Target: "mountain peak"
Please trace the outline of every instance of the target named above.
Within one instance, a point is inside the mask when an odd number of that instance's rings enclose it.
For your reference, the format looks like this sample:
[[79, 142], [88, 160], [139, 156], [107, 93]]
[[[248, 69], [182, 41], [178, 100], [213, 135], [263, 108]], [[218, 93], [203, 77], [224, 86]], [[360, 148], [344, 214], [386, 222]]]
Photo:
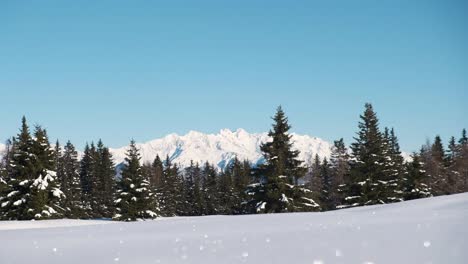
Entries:
[[[218, 134], [207, 134], [193, 130], [184, 135], [170, 134], [162, 138], [143, 143], [136, 144], [140, 150], [141, 156], [144, 163], [152, 162], [157, 154], [162, 158], [169, 156], [173, 162], [180, 164], [183, 167], [189, 165], [191, 160], [202, 164], [206, 162], [216, 165], [221, 171], [236, 157], [241, 160], [250, 160], [254, 165], [262, 161], [262, 154], [260, 150], [260, 144], [269, 140], [267, 133], [250, 133], [240, 127], [234, 131], [227, 129], [221, 129]], [[321, 157], [329, 157], [331, 153], [331, 144], [321, 139], [304, 135], [292, 134], [293, 147], [301, 152], [299, 158], [304, 161], [307, 166], [312, 163], [313, 157], [317, 154]], [[123, 162], [127, 146], [120, 148], [111, 150], [117, 164]]]

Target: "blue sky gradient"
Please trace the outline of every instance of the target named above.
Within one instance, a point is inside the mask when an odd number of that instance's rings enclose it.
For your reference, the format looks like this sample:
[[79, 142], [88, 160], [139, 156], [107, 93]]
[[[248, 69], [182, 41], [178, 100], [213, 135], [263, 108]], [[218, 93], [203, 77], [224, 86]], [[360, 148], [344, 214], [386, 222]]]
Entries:
[[316, 136], [330, 141], [342, 137], [349, 143], [357, 130], [357, 123], [365, 102], [372, 102], [383, 125], [395, 127], [404, 151], [416, 151], [425, 140], [440, 134], [446, 143], [449, 136], [459, 136], [463, 127], [468, 128], [468, 22], [467, 1], [190, 1], [12, 1], [0, 1], [0, 137], [1, 141], [17, 133], [21, 116], [26, 115], [31, 124], [37, 123], [46, 126], [52, 139], [70, 140], [81, 148], [85, 142], [101, 138], [112, 147], [126, 145], [131, 137], [140, 142], [160, 137], [173, 132], [183, 134], [191, 130], [213, 133], [223, 128], [244, 128], [251, 133], [269, 130], [276, 105], [282, 104], [290, 119], [294, 132]]

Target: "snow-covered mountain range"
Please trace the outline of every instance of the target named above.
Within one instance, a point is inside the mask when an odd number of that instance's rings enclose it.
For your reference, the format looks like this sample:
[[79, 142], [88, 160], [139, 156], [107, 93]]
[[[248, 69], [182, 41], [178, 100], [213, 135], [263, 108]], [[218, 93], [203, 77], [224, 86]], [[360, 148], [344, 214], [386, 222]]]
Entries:
[[[264, 161], [260, 149], [260, 144], [269, 140], [267, 133], [249, 133], [241, 128], [234, 131], [227, 129], [223, 129], [217, 134], [206, 134], [194, 131], [191, 131], [185, 135], [170, 134], [162, 138], [153, 140], [145, 143], [138, 143], [137, 146], [140, 150], [142, 162], [152, 162], [158, 154], [163, 160], [167, 155], [174, 162], [179, 164], [183, 167], [189, 165], [191, 160], [201, 164], [207, 161], [222, 170], [232, 160], [236, 157], [241, 160], [247, 159], [254, 164]], [[307, 166], [311, 164], [315, 155], [318, 154], [321, 158], [330, 156], [332, 145], [328, 142], [319, 138], [296, 134], [292, 133], [293, 147], [300, 151], [300, 159], [304, 161]], [[110, 150], [113, 155], [117, 165], [124, 160], [127, 147], [124, 147]]]
[[[200, 164], [207, 162], [216, 165], [221, 171], [236, 157], [241, 160], [248, 160], [254, 164], [262, 163], [263, 159], [260, 149], [260, 144], [269, 140], [267, 133], [249, 133], [243, 129], [237, 129], [235, 132], [228, 129], [222, 129], [218, 134], [207, 134], [195, 131], [191, 131], [185, 135], [170, 134], [162, 138], [149, 141], [145, 143], [137, 143], [137, 147], [139, 148], [143, 163], [151, 163], [158, 154], [164, 160], [168, 155], [172, 162], [184, 167], [189, 165], [191, 160]], [[330, 158], [332, 143], [319, 138], [292, 133], [293, 148], [299, 150], [300, 154], [299, 158], [304, 161], [304, 165], [311, 165], [316, 154], [322, 159], [325, 157]], [[118, 148], [111, 148], [110, 150], [117, 165], [123, 162], [125, 157], [128, 146]], [[411, 160], [410, 155], [404, 152], [402, 154], [405, 160]], [[5, 146], [0, 143], [0, 155]]]

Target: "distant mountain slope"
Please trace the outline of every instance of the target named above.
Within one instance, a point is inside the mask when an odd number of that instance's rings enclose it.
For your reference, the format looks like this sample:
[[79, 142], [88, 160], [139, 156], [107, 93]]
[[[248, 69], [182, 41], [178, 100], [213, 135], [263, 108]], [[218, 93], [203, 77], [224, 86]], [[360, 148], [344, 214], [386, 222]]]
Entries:
[[[235, 131], [224, 129], [217, 134], [206, 134], [194, 131], [182, 136], [175, 134], [168, 135], [163, 138], [137, 144], [142, 157], [142, 162], [152, 162], [158, 154], [163, 160], [167, 155], [174, 162], [184, 166], [189, 165], [191, 160], [201, 163], [207, 162], [217, 165], [219, 169], [223, 169], [232, 160], [236, 157], [241, 160], [247, 159], [255, 164], [263, 161], [260, 149], [260, 144], [269, 140], [267, 133], [249, 133], [241, 128]], [[312, 163], [313, 157], [317, 154], [321, 157], [329, 157], [331, 153], [331, 144], [324, 140], [318, 138], [305, 135], [300, 135], [292, 133], [292, 138], [294, 143], [293, 147], [301, 152], [299, 158], [309, 165]], [[115, 149], [110, 149], [117, 164], [124, 160], [127, 147]]]

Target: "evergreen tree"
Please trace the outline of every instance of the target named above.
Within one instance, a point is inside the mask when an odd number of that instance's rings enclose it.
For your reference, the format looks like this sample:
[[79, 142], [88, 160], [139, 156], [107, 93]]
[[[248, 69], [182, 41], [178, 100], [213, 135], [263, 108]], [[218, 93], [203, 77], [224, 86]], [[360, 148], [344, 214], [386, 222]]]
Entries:
[[[317, 153], [314, 157], [313, 162], [310, 169], [310, 178], [308, 184], [308, 188], [312, 191], [311, 196], [313, 200], [319, 202], [319, 204], [321, 204], [320, 202], [322, 194], [323, 187], [322, 170], [322, 165], [320, 159], [320, 158]], [[321, 210], [324, 208], [318, 208]]]
[[162, 180], [163, 176], [163, 163], [160, 158], [158, 154], [152, 164], [152, 168], [150, 180], [150, 183], [153, 188], [159, 188], [161, 185]]
[[205, 205], [206, 205], [204, 214], [208, 215], [213, 215], [217, 214], [220, 210], [220, 200], [218, 187], [217, 180], [218, 176], [214, 167], [210, 164], [207, 161], [202, 171], [203, 179], [204, 179], [203, 184], [203, 190]]
[[78, 154], [73, 145], [69, 140], [64, 147], [63, 155], [61, 153], [60, 148], [56, 148], [56, 153], [59, 157], [56, 162], [57, 166], [57, 175], [62, 189], [64, 193], [66, 198], [64, 203], [66, 211], [65, 212], [65, 216], [68, 218], [81, 218], [85, 216], [84, 213], [85, 208], [82, 202], [82, 192], [79, 171], [79, 167]]
[[250, 186], [249, 192], [252, 196], [250, 203], [257, 212], [272, 213], [311, 210], [316, 207], [316, 203], [308, 196], [310, 191], [301, 186], [295, 186], [300, 178], [304, 176], [306, 169], [300, 165], [303, 163], [298, 159], [299, 151], [292, 150], [291, 136], [288, 132], [290, 128], [287, 118], [280, 106], [277, 111], [273, 119], [274, 121], [273, 128], [268, 134], [273, 140], [263, 143], [260, 147], [264, 157], [265, 163], [259, 166], [255, 171], [255, 175], [259, 182]]
[[462, 129], [462, 135], [458, 142], [457, 153], [455, 163], [456, 171], [458, 172], [460, 184], [459, 187], [458, 192], [468, 192], [468, 139], [466, 131], [466, 129]]
[[429, 155], [426, 157], [428, 158], [425, 162], [425, 169], [430, 178], [430, 186], [432, 190], [435, 195], [443, 195], [451, 193], [451, 188], [448, 175], [446, 168], [446, 156], [444, 147], [442, 143], [441, 137], [437, 135], [434, 140], [433, 144], [428, 149]]
[[431, 195], [431, 190], [428, 184], [428, 179], [426, 176], [425, 170], [423, 168], [423, 163], [419, 154], [413, 153], [412, 157], [412, 161], [407, 164], [407, 170], [408, 174], [404, 182], [404, 199], [409, 200], [429, 197], [433, 195]]
[[197, 162], [194, 167], [192, 172], [193, 184], [193, 210], [194, 208], [193, 214], [196, 215], [204, 215], [206, 210], [206, 203], [203, 191], [202, 192], [203, 181], [202, 170]]
[[94, 185], [94, 179], [95, 149], [92, 143], [91, 147], [90, 147], [87, 143], [84, 150], [83, 156], [80, 162], [80, 173], [79, 171], [82, 194], [82, 201], [85, 208], [85, 213], [87, 217], [94, 217], [92, 209], [92, 189]]
[[237, 194], [235, 191], [233, 180], [233, 172], [232, 168], [233, 168], [232, 164], [228, 165], [224, 172], [219, 175], [218, 187], [219, 195], [219, 210], [218, 214], [222, 214], [226, 215], [233, 214], [234, 210], [237, 209], [235, 202], [238, 202], [237, 198]]
[[350, 167], [349, 164], [349, 156], [348, 151], [345, 145], [343, 138], [335, 141], [333, 146], [330, 160], [330, 171], [332, 182], [331, 195], [331, 199], [333, 204], [335, 208], [341, 208], [343, 205], [344, 193], [346, 189], [347, 180], [349, 180]]
[[167, 155], [164, 165], [163, 176], [161, 187], [161, 194], [160, 199], [161, 211], [164, 216], [174, 216], [179, 215], [184, 213], [185, 203], [184, 199], [183, 186], [178, 166], [172, 163]]
[[97, 147], [95, 155], [94, 172], [93, 171], [94, 178], [92, 192], [92, 198], [95, 202], [93, 209], [94, 214], [100, 217], [112, 217], [114, 210], [114, 197], [116, 184], [115, 179], [115, 168], [114, 164], [112, 160], [112, 156], [108, 148], [104, 146], [103, 142], [100, 139], [97, 144]]
[[331, 210], [335, 208], [335, 206], [333, 202], [331, 194], [332, 192], [332, 185], [331, 172], [330, 166], [327, 159], [325, 157], [320, 168], [320, 176], [322, 183], [322, 188], [320, 196], [319, 204], [320, 204], [322, 210], [326, 211]]
[[3, 218], [22, 220], [37, 219], [58, 218], [62, 216], [63, 210], [60, 204], [64, 196], [59, 187], [55, 171], [53, 171], [53, 157], [46, 131], [40, 127], [36, 126], [33, 139], [30, 134], [25, 117], [23, 117], [21, 130], [15, 140], [11, 161], [11, 174], [7, 179], [7, 192], [6, 196], [2, 197]]
[[251, 170], [251, 166], [249, 161], [245, 160], [242, 163], [236, 156], [233, 161], [227, 169], [232, 178], [233, 183], [233, 187], [234, 205], [232, 212], [234, 214], [242, 214], [247, 212], [246, 204], [248, 196], [247, 196], [245, 191], [248, 186], [251, 182], [251, 178], [250, 174]]
[[391, 160], [388, 142], [382, 134], [379, 129], [377, 116], [373, 109], [372, 105], [367, 103], [365, 106], [364, 114], [360, 116], [361, 120], [359, 123], [359, 130], [351, 147], [353, 155], [353, 159], [351, 163], [350, 178], [350, 182], [347, 187], [345, 201], [346, 206], [351, 206], [368, 205], [393, 202], [397, 200], [396, 194], [395, 190], [399, 188], [394, 184], [397, 179], [394, 174], [389, 173], [388, 161]]
[[115, 200], [117, 213], [112, 217], [116, 220], [127, 221], [134, 221], [138, 219], [153, 219], [158, 216], [156, 200], [153, 193], [150, 188], [149, 180], [144, 178], [141, 171], [140, 159], [140, 155], [134, 141], [132, 140], [126, 155], [124, 168], [122, 170], [122, 178], [119, 184], [117, 194], [117, 200]]

